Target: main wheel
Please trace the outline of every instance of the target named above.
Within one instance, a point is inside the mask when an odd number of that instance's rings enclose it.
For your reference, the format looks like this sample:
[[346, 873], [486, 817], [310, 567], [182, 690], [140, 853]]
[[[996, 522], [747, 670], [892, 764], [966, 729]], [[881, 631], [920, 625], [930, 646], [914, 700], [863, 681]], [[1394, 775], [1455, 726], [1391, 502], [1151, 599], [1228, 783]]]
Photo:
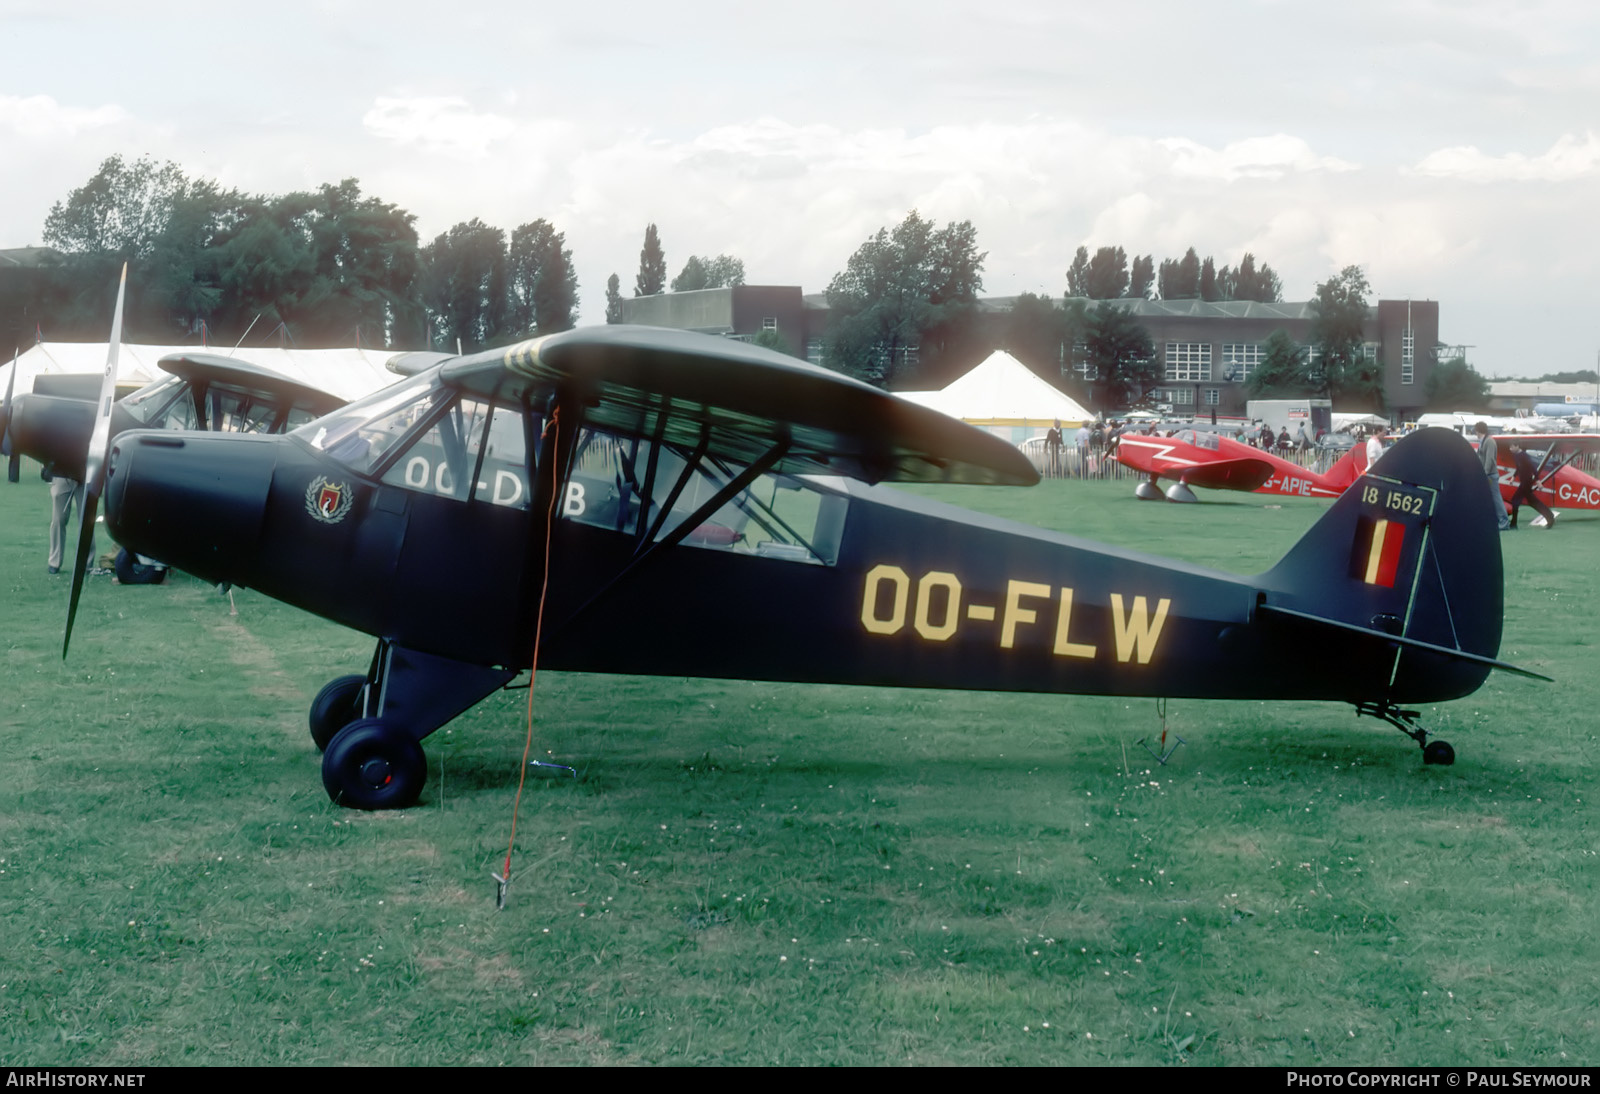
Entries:
[[415, 803], [426, 781], [426, 763], [422, 747], [408, 735], [377, 719], [359, 719], [338, 732], [330, 742], [323, 758], [322, 772], [325, 788], [333, 802], [349, 807], [368, 810], [405, 808]]
[[1423, 751], [1424, 764], [1450, 765], [1454, 763], [1455, 756], [1453, 748], [1449, 743], [1441, 740], [1432, 740], [1425, 745]]
[[309, 713], [309, 726], [312, 739], [319, 751], [325, 751], [333, 737], [360, 715], [359, 701], [362, 687], [367, 683], [364, 675], [347, 675], [332, 680], [320, 690], [311, 705]]

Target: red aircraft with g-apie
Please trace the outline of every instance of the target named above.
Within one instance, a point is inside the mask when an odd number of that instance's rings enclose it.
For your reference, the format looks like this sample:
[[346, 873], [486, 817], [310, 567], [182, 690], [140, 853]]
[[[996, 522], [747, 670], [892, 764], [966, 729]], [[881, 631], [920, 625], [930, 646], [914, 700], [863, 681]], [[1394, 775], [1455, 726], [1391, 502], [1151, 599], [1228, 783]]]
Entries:
[[[1114, 454], [1121, 464], [1149, 476], [1136, 487], [1136, 496], [1145, 500], [1197, 501], [1190, 487], [1279, 494], [1285, 496], [1337, 498], [1365, 470], [1365, 453], [1359, 444], [1327, 470], [1320, 474], [1258, 448], [1212, 432], [1186, 427], [1169, 436], [1126, 433], [1119, 438]], [[1165, 477], [1171, 484], [1163, 491], [1157, 482]]]

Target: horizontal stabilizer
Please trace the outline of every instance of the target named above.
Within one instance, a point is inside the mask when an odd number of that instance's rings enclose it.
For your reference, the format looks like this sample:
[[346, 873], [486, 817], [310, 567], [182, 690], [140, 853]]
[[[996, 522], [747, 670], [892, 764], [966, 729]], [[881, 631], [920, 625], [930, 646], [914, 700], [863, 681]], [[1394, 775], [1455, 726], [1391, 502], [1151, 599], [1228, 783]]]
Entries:
[[1390, 633], [1376, 629], [1264, 603], [1258, 607], [1257, 612], [1290, 617], [1327, 627], [1375, 638], [1397, 645], [1422, 650], [1547, 682], [1554, 682], [1552, 678], [1497, 659], [1476, 654], [1467, 651]]

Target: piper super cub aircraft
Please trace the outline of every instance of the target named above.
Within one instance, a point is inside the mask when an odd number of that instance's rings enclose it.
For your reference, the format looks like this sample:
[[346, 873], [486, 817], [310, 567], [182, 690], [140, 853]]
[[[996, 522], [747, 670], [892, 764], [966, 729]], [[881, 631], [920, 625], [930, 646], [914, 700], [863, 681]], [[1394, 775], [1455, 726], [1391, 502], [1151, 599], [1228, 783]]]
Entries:
[[334, 679], [313, 702], [309, 719], [331, 798], [357, 808], [403, 807], [415, 802], [427, 776], [420, 740], [530, 666], [586, 671], [1131, 696], [1346, 701], [1413, 736], [1429, 762], [1452, 762], [1451, 746], [1428, 737], [1408, 706], [1471, 694], [1499, 662], [1503, 592], [1498, 534], [1485, 516], [1487, 483], [1467, 442], [1444, 430], [1408, 437], [1337, 502], [1275, 568], [1251, 578], [1225, 574], [973, 513], [873, 485], [887, 480], [1032, 485], [1039, 477], [1017, 450], [979, 430], [833, 372], [742, 343], [674, 330], [610, 326], [570, 331], [443, 362], [282, 437], [137, 431], [116, 438], [105, 484], [110, 531], [126, 546], [207, 579], [249, 587], [377, 637], [367, 672]]

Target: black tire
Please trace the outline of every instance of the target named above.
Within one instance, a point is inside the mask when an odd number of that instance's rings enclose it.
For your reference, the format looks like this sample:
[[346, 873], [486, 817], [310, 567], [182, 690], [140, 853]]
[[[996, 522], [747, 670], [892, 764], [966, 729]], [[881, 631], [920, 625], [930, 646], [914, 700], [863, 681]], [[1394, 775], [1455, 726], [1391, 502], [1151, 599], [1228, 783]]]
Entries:
[[1423, 748], [1424, 764], [1453, 765], [1455, 758], [1455, 754], [1452, 746], [1447, 742], [1440, 740], [1429, 741]]
[[370, 810], [407, 808], [416, 802], [426, 781], [426, 760], [421, 746], [408, 735], [377, 719], [360, 719], [343, 728], [330, 742], [323, 758], [322, 771], [325, 789], [335, 803], [346, 807]]
[[164, 582], [167, 571], [165, 567], [144, 564], [138, 561], [137, 557], [125, 548], [120, 548], [115, 558], [114, 571], [120, 584], [131, 585], [160, 584]]
[[364, 675], [347, 675], [332, 680], [320, 690], [310, 706], [309, 725], [311, 736], [318, 750], [325, 751], [334, 736], [360, 715], [359, 701], [361, 690], [367, 681]]

